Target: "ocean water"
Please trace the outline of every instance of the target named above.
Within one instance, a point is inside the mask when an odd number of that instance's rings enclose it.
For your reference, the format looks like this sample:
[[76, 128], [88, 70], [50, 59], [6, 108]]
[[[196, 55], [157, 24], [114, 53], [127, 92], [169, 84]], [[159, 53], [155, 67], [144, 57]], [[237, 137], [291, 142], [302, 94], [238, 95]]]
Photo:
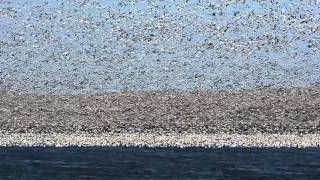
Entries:
[[110, 179], [317, 179], [320, 175], [320, 152], [319, 148], [308, 148], [304, 149], [290, 148], [224, 148], [216, 149], [194, 148], [144, 148], [122, 147], [63, 147], [59, 148], [51, 147], [0, 147], [0, 179]]
[[277, 1], [250, 1], [168, 0], [161, 1], [145, 0], [138, 1], [130, 0], [126, 1], [116, 0], [101, 1], [95, 0], [57, 0], [53, 1], [39, 0], [0, 0], [0, 89], [16, 91], [24, 93], [53, 94], [69, 94], [135, 90], [180, 90], [184, 91], [195, 90], [247, 89], [259, 87], [304, 87], [320, 81], [320, 2], [307, 0]]

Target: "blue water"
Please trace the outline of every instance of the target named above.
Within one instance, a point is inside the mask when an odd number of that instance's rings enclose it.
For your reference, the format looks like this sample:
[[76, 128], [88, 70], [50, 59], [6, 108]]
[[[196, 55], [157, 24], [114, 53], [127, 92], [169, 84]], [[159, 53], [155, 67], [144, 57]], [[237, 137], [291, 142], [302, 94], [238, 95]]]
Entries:
[[92, 178], [99, 179], [249, 179], [316, 179], [320, 177], [320, 148], [314, 148], [301, 149], [291, 148], [228, 148], [214, 149], [192, 148], [181, 149], [177, 148], [138, 148], [110, 147], [89, 147], [85, 148], [71, 147], [56, 148], [52, 147], [34, 147], [30, 148], [16, 147], [0, 147], [0, 179], [88, 179]]

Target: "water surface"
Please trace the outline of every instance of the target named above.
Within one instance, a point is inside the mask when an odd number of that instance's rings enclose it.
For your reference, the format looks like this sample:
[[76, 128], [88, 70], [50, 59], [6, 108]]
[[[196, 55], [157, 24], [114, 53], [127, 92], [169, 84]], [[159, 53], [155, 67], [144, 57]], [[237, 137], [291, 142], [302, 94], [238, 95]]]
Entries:
[[304, 149], [288, 148], [227, 148], [215, 149], [193, 148], [179, 149], [181, 148], [146, 148], [110, 147], [89, 147], [85, 148], [71, 147], [58, 148], [50, 147], [34, 147], [30, 148], [16, 147], [0, 147], [0, 178], [25, 179], [67, 179], [71, 178], [82, 179], [94, 178], [99, 179], [148, 179], [243, 179], [251, 178], [256, 179], [317, 179], [320, 175], [320, 152], [319, 148], [308, 148]]

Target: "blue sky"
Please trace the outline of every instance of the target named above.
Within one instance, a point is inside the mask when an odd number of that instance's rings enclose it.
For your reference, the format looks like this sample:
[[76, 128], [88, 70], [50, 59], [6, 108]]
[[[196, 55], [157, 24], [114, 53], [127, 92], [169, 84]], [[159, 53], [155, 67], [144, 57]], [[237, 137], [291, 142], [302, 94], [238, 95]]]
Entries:
[[279, 3], [249, 1], [245, 3], [229, 1], [205, 1], [199, 2], [194, 0], [186, 1], [179, 0], [155, 1], [104, 1], [84, 0], [68, 1], [58, 0], [47, 3], [43, 0], [5, 0], [0, 6], [0, 38], [2, 45], [0, 49], [0, 76], [3, 82], [0, 88], [11, 89], [23, 92], [54, 93], [79, 93], [128, 90], [197, 90], [244, 89], [265, 86], [284, 87], [307, 86], [320, 80], [319, 31], [320, 7], [318, 2], [302, 1], [275, 1]]

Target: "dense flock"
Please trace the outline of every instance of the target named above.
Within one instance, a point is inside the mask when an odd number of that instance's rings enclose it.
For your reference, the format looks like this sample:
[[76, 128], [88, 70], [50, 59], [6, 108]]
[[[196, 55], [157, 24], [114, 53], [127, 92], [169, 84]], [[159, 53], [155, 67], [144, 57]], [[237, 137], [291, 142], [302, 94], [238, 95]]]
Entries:
[[0, 89], [10, 90], [25, 93], [58, 94], [70, 94], [115, 91], [138, 90], [201, 90], [242, 89], [271, 86], [280, 87], [307, 86], [320, 80], [320, 65], [320, 6], [319, 1], [220, 1], [198, 0], [135, 1], [131, 0], [116, 1], [78, 0], [57, 0], [53, 1], [35, 0], [0, 0]]

